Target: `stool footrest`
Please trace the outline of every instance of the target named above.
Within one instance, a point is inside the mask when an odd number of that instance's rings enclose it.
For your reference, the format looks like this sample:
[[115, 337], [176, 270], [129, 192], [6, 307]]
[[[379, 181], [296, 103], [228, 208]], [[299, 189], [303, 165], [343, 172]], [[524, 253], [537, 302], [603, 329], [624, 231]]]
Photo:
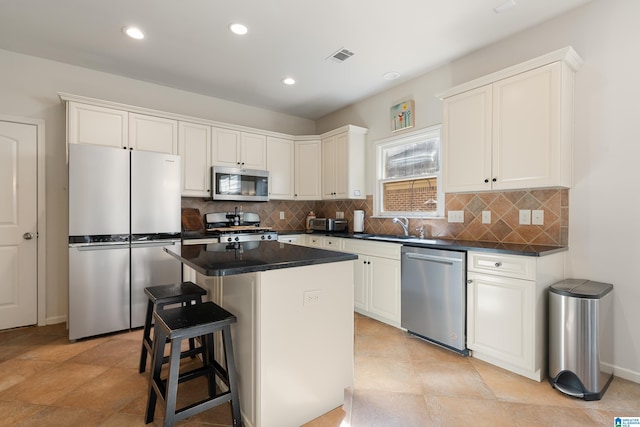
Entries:
[[231, 395], [229, 391], [228, 391], [212, 399], [205, 399], [199, 402], [192, 404], [180, 409], [175, 411], [175, 420], [178, 421], [199, 413], [219, 405], [223, 403], [231, 401]]

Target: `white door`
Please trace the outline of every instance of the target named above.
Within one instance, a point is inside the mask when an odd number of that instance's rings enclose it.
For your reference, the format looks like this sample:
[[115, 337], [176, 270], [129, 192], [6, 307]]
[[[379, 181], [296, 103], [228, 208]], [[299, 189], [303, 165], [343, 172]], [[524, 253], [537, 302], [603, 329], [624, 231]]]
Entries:
[[4, 329], [35, 324], [37, 323], [37, 156], [37, 126], [7, 122], [0, 122], [0, 329]]

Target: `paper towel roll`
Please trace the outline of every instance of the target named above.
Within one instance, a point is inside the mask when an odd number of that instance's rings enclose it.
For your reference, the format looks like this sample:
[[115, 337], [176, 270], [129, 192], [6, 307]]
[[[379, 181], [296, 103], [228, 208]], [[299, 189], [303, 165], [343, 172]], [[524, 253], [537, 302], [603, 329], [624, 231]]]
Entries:
[[354, 213], [354, 223], [353, 221], [354, 232], [358, 233], [359, 232], [363, 232], [364, 230], [364, 211], [362, 210], [355, 210]]

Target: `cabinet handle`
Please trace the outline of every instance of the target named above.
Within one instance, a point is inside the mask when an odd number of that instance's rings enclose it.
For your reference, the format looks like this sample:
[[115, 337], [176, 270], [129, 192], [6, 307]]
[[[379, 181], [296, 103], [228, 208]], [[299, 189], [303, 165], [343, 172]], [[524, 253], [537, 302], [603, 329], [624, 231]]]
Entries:
[[497, 268], [501, 267], [502, 263], [501, 262], [497, 262], [493, 265]]

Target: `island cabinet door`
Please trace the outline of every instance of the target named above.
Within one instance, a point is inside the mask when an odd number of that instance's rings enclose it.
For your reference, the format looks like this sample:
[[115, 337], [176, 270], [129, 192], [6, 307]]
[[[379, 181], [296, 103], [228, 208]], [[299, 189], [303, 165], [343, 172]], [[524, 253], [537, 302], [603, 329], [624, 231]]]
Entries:
[[361, 255], [359, 255], [357, 260], [354, 263], [354, 307], [356, 311], [365, 312], [369, 311], [368, 302], [368, 287], [366, 282], [368, 269], [367, 267], [368, 257]]

